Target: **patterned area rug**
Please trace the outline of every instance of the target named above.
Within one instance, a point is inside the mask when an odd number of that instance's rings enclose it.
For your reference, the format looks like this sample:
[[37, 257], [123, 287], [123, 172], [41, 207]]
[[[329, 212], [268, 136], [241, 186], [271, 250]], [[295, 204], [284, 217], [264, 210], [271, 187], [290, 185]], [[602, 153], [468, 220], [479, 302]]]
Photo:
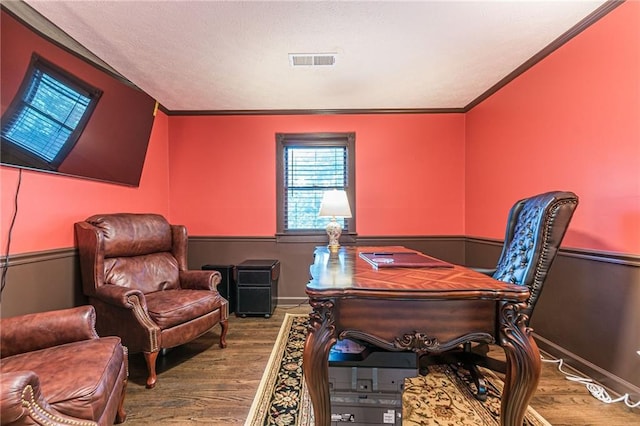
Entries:
[[[489, 370], [482, 370], [488, 383], [489, 395], [486, 402], [476, 401], [467, 385], [470, 380], [465, 370], [449, 366], [431, 366], [428, 375], [409, 378], [405, 380], [402, 400], [404, 426], [451, 425], [477, 425], [488, 426], [499, 425], [500, 398], [499, 394], [502, 389], [502, 381]], [[303, 314], [286, 314], [246, 422], [245, 426], [287, 425], [304, 426], [313, 426], [313, 412], [303, 376], [302, 357], [307, 331], [308, 316]], [[529, 406], [524, 424], [528, 426], [549, 426], [551, 425]]]

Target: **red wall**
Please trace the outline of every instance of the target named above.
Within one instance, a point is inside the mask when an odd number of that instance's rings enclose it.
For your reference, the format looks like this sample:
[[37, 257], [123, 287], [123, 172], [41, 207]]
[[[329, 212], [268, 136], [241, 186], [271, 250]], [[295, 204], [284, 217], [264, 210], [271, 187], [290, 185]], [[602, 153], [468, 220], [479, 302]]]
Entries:
[[[154, 124], [139, 188], [117, 185], [27, 170], [23, 170], [21, 184], [18, 197], [18, 212], [11, 240], [10, 254], [74, 247], [74, 237], [73, 224], [93, 214], [123, 211], [136, 212], [155, 212], [168, 215], [168, 160], [167, 117], [159, 112]], [[2, 244], [1, 253], [5, 255], [9, 228], [14, 210], [14, 200], [18, 178], [18, 169], [10, 167], [0, 166], [1, 204], [0, 240]]]
[[579, 195], [581, 201], [564, 241], [565, 246], [640, 254], [640, 1], [624, 3], [468, 113], [466, 118], [466, 235], [502, 238], [507, 211], [515, 199], [552, 189], [571, 190]]
[[[275, 132], [356, 132], [357, 230], [360, 235], [465, 235], [502, 238], [507, 211], [516, 198], [551, 189], [573, 190], [582, 198], [564, 245], [640, 254], [640, 57], [640, 2], [626, 2], [467, 114], [408, 115], [213, 116], [167, 117], [161, 113], [156, 118], [139, 189], [29, 171], [24, 171], [17, 219], [12, 239], [11, 254], [73, 247], [73, 223], [95, 213], [121, 211], [153, 211], [168, 216], [172, 222], [187, 224], [191, 235], [270, 236], [275, 232]], [[0, 167], [1, 200], [0, 251], [4, 255], [18, 169]]]
[[2, 78], [0, 84], [0, 109], [3, 115], [17, 93], [29, 66], [33, 52], [65, 70], [79, 79], [103, 91], [95, 109], [75, 145], [57, 169], [62, 174], [77, 176], [87, 176], [94, 179], [136, 185], [145, 160], [146, 144], [153, 121], [152, 113], [156, 101], [145, 93], [126, 84], [103, 71], [43, 38], [26, 27], [3, 10], [1, 14], [1, 47], [0, 74]]
[[356, 132], [356, 214], [357, 232], [361, 235], [430, 235], [434, 234], [461, 235], [464, 231], [464, 114], [406, 114], [402, 115], [305, 115], [283, 116], [212, 116], [170, 117], [169, 136], [170, 142], [171, 220], [187, 225], [190, 235], [273, 236], [276, 230], [275, 133], [323, 132]]

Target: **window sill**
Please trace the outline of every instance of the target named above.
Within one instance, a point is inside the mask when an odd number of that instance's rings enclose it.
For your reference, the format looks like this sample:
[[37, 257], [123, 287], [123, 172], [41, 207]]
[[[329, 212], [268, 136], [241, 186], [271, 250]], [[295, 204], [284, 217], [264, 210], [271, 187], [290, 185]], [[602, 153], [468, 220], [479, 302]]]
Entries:
[[[327, 243], [328, 239], [326, 233], [279, 233], [275, 235], [277, 243], [318, 243], [320, 244]], [[342, 233], [340, 240], [341, 243], [357, 243], [357, 233]]]

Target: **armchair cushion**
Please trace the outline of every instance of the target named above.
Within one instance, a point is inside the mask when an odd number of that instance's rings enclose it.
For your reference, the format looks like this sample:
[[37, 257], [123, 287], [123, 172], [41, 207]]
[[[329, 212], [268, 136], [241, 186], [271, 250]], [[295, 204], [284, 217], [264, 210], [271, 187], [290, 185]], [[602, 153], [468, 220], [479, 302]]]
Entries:
[[105, 284], [137, 289], [145, 293], [179, 288], [179, 272], [176, 259], [169, 252], [163, 252], [159, 253], [128, 257], [122, 257], [108, 258], [104, 260], [105, 274]]
[[186, 290], [175, 290], [159, 291], [145, 295], [149, 315], [156, 325], [162, 329], [168, 329], [194, 318], [198, 318], [216, 310], [220, 305], [220, 296], [217, 292], [194, 290]]
[[51, 407], [66, 415], [82, 419], [99, 419], [107, 406], [113, 390], [117, 387], [118, 374], [124, 364], [124, 352], [117, 337], [106, 337], [104, 338], [70, 343], [12, 356], [2, 360], [2, 372], [33, 372], [39, 379], [42, 393]]
[[171, 226], [161, 215], [149, 214], [144, 214], [144, 220], [132, 220], [131, 215], [121, 214], [109, 214], [105, 215], [95, 215], [85, 220], [97, 229], [104, 237], [104, 257], [136, 256], [154, 253], [171, 251], [173, 242]]

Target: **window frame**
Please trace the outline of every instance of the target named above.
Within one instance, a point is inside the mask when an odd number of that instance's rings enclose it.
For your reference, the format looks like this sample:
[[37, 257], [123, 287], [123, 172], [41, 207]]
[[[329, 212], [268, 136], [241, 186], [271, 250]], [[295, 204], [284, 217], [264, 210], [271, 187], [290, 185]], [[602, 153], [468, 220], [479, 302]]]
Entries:
[[353, 217], [345, 219], [347, 231], [343, 232], [341, 239], [346, 242], [355, 242], [356, 232], [356, 213], [355, 192], [356, 188], [355, 173], [355, 132], [339, 133], [330, 133], [276, 133], [276, 215], [277, 219], [276, 232], [277, 242], [293, 241], [298, 242], [325, 242], [327, 238], [326, 231], [322, 229], [314, 230], [288, 230], [285, 226], [285, 202], [286, 198], [284, 153], [286, 147], [294, 146], [309, 147], [345, 147], [347, 160], [346, 181], [345, 189]]
[[11, 158], [12, 162], [21, 167], [35, 168], [53, 171], [57, 170], [76, 144], [85, 128], [95, 109], [103, 91], [78, 78], [67, 71], [33, 52], [29, 66], [24, 76], [21, 84], [16, 94], [2, 117], [2, 123], [3, 127], [26, 109], [33, 106], [24, 100], [27, 91], [32, 84], [35, 75], [38, 71], [51, 77], [66, 87], [82, 94], [90, 100], [82, 116], [63, 145], [54, 158], [50, 161], [18, 145], [8, 138], [1, 136], [2, 144], [1, 150], [3, 155]]

